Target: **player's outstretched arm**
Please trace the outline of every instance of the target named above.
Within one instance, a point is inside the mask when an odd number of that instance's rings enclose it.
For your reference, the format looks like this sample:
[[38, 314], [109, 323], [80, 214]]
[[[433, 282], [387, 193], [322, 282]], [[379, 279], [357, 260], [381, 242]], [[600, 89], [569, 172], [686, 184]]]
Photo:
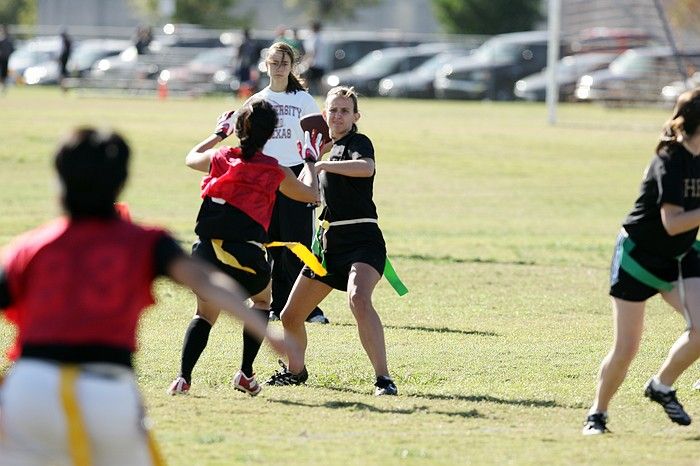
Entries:
[[374, 160], [369, 158], [362, 158], [355, 160], [327, 161], [320, 161], [316, 163], [316, 167], [317, 172], [324, 171], [340, 175], [351, 177], [370, 177], [374, 174], [375, 168]]
[[314, 175], [310, 174], [314, 172], [313, 163], [307, 161], [303, 170], [300, 175], [304, 175], [302, 180], [298, 179], [290, 169], [286, 167], [280, 167], [285, 174], [285, 178], [281, 182], [279, 189], [284, 195], [298, 201], [317, 204], [320, 202], [320, 194], [318, 184], [318, 178]]
[[168, 267], [168, 276], [178, 283], [190, 288], [200, 297], [213, 304], [217, 307], [226, 311], [244, 324], [247, 330], [254, 334], [258, 339], [268, 338], [268, 342], [275, 351], [281, 354], [286, 354], [288, 349], [292, 342], [286, 343], [282, 335], [267, 326], [261, 315], [250, 310], [244, 303], [244, 298], [237, 283], [227, 276], [210, 265], [186, 255], [182, 255], [171, 261]]
[[187, 154], [185, 162], [188, 167], [199, 171], [208, 172], [212, 157], [216, 152], [213, 148], [222, 140], [220, 136], [213, 134], [202, 141], [191, 149]]
[[662, 223], [668, 234], [672, 236], [680, 234], [691, 230], [700, 226], [700, 209], [695, 209], [687, 211], [681, 206], [665, 203], [660, 208]]

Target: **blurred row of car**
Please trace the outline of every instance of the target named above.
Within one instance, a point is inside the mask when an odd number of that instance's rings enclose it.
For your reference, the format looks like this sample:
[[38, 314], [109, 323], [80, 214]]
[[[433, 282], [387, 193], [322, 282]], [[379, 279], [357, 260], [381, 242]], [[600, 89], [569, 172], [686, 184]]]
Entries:
[[[356, 36], [351, 33], [324, 33], [325, 53], [333, 68], [322, 77], [319, 93], [340, 84], [354, 86], [360, 94], [367, 96], [456, 99], [526, 100], [540, 101], [545, 99], [547, 83], [547, 33], [542, 30], [493, 36], [482, 43], [476, 38], [470, 41], [424, 43], [398, 38]], [[560, 100], [605, 101], [674, 100], [679, 93], [696, 82], [700, 75], [692, 76], [693, 68], [700, 68], [700, 51], [683, 51], [679, 56], [667, 47], [652, 46], [654, 38], [638, 31], [596, 28], [585, 32], [575, 41], [562, 41], [556, 72]], [[126, 40], [87, 39], [76, 44], [67, 66], [70, 76], [82, 79], [85, 85], [91, 80], [111, 81], [136, 79], [165, 82], [184, 88], [205, 85], [206, 91], [236, 91], [239, 87], [234, 70], [239, 33], [180, 35], [171, 32], [153, 39], [146, 54], [138, 54], [132, 43]], [[59, 78], [57, 59], [61, 44], [58, 36], [31, 40], [20, 46], [10, 59], [10, 71], [17, 80], [30, 84], [54, 84]], [[259, 33], [254, 40], [261, 57], [256, 74], [261, 77], [265, 72], [264, 50], [274, 39]], [[267, 81], [261, 78], [256, 87], [263, 87]]]
[[[371, 52], [352, 67], [332, 72], [325, 77], [326, 89], [341, 83], [354, 86], [366, 95], [421, 98], [513, 100], [545, 101], [548, 77], [547, 62], [547, 34], [544, 30], [498, 35], [489, 39], [477, 48], [466, 48], [457, 44], [426, 44], [415, 47], [383, 49]], [[674, 101], [680, 93], [696, 84], [699, 74], [684, 80], [679, 77], [692, 75], [692, 70], [700, 68], [700, 51], [686, 50], [674, 54], [670, 47], [656, 46], [655, 38], [638, 30], [624, 29], [594, 28], [583, 32], [575, 42], [562, 41], [555, 76], [561, 101], [637, 102]]]

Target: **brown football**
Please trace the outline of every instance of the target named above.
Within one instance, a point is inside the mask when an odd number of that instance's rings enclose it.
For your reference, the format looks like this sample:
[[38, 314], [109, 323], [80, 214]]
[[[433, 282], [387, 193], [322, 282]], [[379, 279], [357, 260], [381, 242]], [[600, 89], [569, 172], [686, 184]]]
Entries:
[[302, 129], [311, 133], [315, 130], [322, 134], [322, 144], [328, 143], [331, 139], [329, 133], [329, 128], [321, 113], [314, 113], [303, 116], [300, 120], [300, 124]]

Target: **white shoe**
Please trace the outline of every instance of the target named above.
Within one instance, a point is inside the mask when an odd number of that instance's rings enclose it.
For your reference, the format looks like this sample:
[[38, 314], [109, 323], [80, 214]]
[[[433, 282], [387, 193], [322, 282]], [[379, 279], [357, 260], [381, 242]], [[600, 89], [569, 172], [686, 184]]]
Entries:
[[696, 390], [700, 390], [700, 379], [699, 379], [693, 384], [692, 388]]
[[240, 369], [234, 377], [232, 383], [233, 387], [237, 390], [248, 394], [251, 396], [255, 396], [259, 394], [262, 389], [255, 378], [254, 374], [250, 378], [246, 377], [244, 373]]
[[171, 384], [167, 391], [168, 395], [188, 394], [190, 386], [183, 377], [177, 377]]

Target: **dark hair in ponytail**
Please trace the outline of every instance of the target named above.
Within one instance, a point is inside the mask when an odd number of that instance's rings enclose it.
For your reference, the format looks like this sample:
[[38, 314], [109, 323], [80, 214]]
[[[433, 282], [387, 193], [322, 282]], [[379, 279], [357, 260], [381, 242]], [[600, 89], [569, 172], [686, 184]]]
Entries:
[[292, 65], [292, 69], [288, 76], [288, 83], [285, 92], [288, 93], [295, 93], [299, 91], [307, 91], [306, 82], [293, 72], [294, 68], [299, 61], [299, 58], [293, 48], [288, 44], [284, 42], [274, 42], [269, 48], [267, 54], [268, 58], [275, 53], [279, 51], [288, 56]]
[[242, 159], [247, 160], [254, 156], [256, 152], [260, 151], [273, 134], [278, 122], [277, 114], [270, 103], [264, 100], [255, 100], [238, 111], [239, 114], [236, 120], [235, 131], [236, 136], [239, 138], [242, 151]]
[[694, 135], [700, 125], [700, 87], [687, 91], [680, 95], [674, 108], [672, 117], [665, 123], [656, 150], [657, 154], [665, 151], [673, 145], [682, 143], [683, 139]]

